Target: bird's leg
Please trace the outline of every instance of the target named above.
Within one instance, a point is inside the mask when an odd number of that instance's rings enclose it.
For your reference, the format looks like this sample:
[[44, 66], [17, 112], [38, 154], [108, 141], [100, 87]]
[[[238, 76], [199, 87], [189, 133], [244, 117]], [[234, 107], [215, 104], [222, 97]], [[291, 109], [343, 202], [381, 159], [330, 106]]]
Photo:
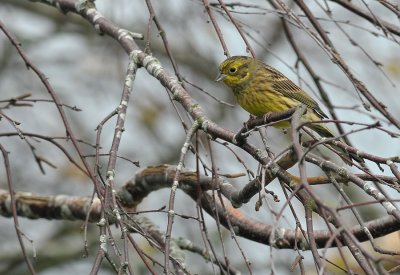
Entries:
[[244, 121], [242, 129], [237, 133], [235, 135], [233, 139], [233, 142], [239, 146], [243, 144], [248, 136], [249, 136], [249, 122], [251, 121], [252, 117], [250, 116], [249, 120], [245, 122]]
[[250, 124], [251, 126], [250, 122], [255, 118], [254, 116], [250, 114], [249, 119], [245, 122], [243, 126], [246, 130], [246, 132], [250, 130]]
[[271, 119], [271, 114], [272, 114], [271, 112], [267, 112], [267, 113], [263, 115], [263, 119], [264, 123], [265, 124], [269, 123]]
[[247, 133], [252, 129], [254, 128], [250, 125], [253, 123], [251, 123], [256, 117], [250, 114], [249, 119], [245, 122], [243, 123], [243, 127], [241, 133], [242, 137], [246, 137], [250, 134], [244, 134]]

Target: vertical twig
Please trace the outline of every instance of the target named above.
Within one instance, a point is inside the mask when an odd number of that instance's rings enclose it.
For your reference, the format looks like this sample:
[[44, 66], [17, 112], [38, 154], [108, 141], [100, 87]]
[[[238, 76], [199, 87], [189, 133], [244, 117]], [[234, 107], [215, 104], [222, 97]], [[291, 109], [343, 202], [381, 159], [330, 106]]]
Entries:
[[218, 1], [225, 12], [228, 16], [231, 21], [232, 22], [242, 38], [246, 46], [246, 50], [249, 51], [254, 58], [256, 57], [254, 52], [244, 33], [242, 32], [241, 27], [238, 23], [233, 17], [228, 9], [222, 0], [218, 0]]
[[219, 39], [224, 52], [224, 55], [228, 57], [230, 56], [228, 49], [224, 40], [223, 35], [219, 26], [212, 11], [211, 10], [208, 0], [203, 0], [204, 8], [205, 6], [206, 11], [208, 14], [215, 30]]
[[169, 258], [170, 250], [169, 252], [170, 246], [171, 234], [174, 221], [175, 212], [174, 211], [174, 207], [176, 191], [179, 186], [179, 176], [184, 164], [184, 159], [189, 148], [191, 144], [191, 140], [194, 135], [201, 125], [196, 119], [193, 123], [190, 129], [188, 130], [185, 141], [181, 149], [181, 152], [171, 189], [168, 208], [168, 221], [165, 239], [165, 245], [164, 262], [165, 266], [164, 268], [165, 274], [169, 274]]
[[10, 162], [9, 161], [8, 153], [5, 149], [1, 143], [0, 144], [0, 150], [2, 153], [6, 172], [7, 182], [8, 187], [10, 196], [10, 202], [12, 214], [14, 222], [14, 226], [16, 231], [17, 237], [20, 244], [23, 256], [28, 268], [31, 273], [32, 274], [36, 274], [35, 270], [27, 254], [25, 246], [23, 240], [22, 241], [21, 230], [19, 224], [18, 218], [17, 207], [14, 191], [12, 182]]

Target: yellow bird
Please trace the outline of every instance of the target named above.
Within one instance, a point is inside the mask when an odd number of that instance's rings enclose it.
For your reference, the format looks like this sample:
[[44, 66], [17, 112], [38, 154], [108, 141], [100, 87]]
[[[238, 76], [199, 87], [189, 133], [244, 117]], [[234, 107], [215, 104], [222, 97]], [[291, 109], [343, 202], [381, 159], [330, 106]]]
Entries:
[[[327, 116], [321, 109], [316, 101], [283, 74], [275, 69], [254, 58], [243, 56], [233, 56], [222, 62], [219, 67], [220, 72], [216, 80], [218, 81], [222, 80], [226, 85], [232, 89], [234, 96], [241, 107], [251, 114], [257, 116], [261, 116], [270, 112], [281, 112], [297, 106], [303, 103], [307, 108], [306, 113], [301, 117], [301, 122], [320, 121]], [[306, 126], [316, 132], [322, 137], [335, 137], [334, 133], [322, 123], [313, 123]], [[290, 121], [284, 121], [273, 124], [273, 126], [281, 128], [286, 128], [290, 127]]]

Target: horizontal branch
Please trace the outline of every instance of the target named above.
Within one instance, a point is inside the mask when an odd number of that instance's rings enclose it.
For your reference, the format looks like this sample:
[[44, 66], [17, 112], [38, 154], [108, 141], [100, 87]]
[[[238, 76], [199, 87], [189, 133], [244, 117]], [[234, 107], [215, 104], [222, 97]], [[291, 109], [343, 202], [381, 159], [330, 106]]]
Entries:
[[[236, 230], [236, 234], [245, 238], [268, 245], [272, 245], [277, 248], [294, 248], [296, 243], [303, 249], [309, 249], [307, 243], [300, 233], [296, 230], [278, 227], [273, 224], [266, 224], [249, 217], [234, 207], [226, 200], [222, 203], [212, 198], [210, 193], [205, 191], [217, 188], [223, 181], [218, 181], [213, 185], [213, 178], [205, 176], [200, 176], [198, 181], [197, 172], [184, 168], [181, 172], [179, 182], [180, 189], [197, 201], [199, 184], [203, 190], [201, 201], [202, 207], [214, 218], [218, 217], [223, 226], [228, 227], [228, 221]], [[81, 197], [61, 195], [55, 196], [43, 196], [31, 193], [17, 192], [15, 196], [18, 215], [32, 219], [85, 220], [88, 211], [90, 211], [89, 222], [98, 222], [101, 212], [101, 205], [99, 200], [95, 199], [92, 204], [90, 197]], [[127, 212], [133, 212], [136, 206], [149, 194], [162, 188], [171, 188], [175, 175], [176, 167], [168, 165], [146, 167], [140, 171], [118, 191], [117, 196]], [[396, 231], [400, 229], [400, 222], [393, 217], [387, 216], [364, 223], [375, 239]], [[11, 217], [10, 202], [10, 195], [8, 191], [0, 189], [0, 216]], [[324, 247], [333, 235], [329, 230], [315, 230], [314, 233], [316, 242], [319, 248]], [[368, 237], [362, 227], [358, 225], [349, 229], [359, 241], [367, 241]], [[117, 220], [108, 212], [111, 224]], [[337, 242], [330, 242], [331, 247], [335, 246]]]

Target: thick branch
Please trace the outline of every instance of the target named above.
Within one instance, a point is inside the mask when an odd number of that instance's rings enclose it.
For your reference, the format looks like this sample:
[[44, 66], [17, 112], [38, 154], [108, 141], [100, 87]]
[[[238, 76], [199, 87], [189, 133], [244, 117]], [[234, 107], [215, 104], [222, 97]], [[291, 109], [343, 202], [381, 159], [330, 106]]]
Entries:
[[[278, 248], [293, 248], [296, 244], [305, 249], [309, 249], [306, 242], [300, 234], [292, 229], [280, 228], [270, 224], [266, 224], [245, 216], [241, 211], [232, 207], [228, 201], [224, 202], [225, 208], [217, 201], [213, 200], [206, 190], [212, 190], [212, 178], [201, 176], [198, 183], [196, 172], [187, 169], [183, 169], [180, 176], [180, 189], [189, 195], [196, 201], [198, 196], [197, 189], [199, 184], [204, 191], [201, 202], [203, 208], [211, 215], [216, 218], [216, 210], [220, 221], [226, 228], [229, 221], [236, 230], [236, 234], [245, 238], [268, 245], [272, 245]], [[17, 212], [19, 216], [35, 219], [43, 218], [48, 219], [73, 220], [85, 220], [88, 211], [90, 210], [89, 222], [98, 222], [101, 211], [101, 203], [96, 199], [91, 206], [89, 197], [55, 196], [42, 196], [30, 193], [16, 192]], [[160, 165], [143, 169], [118, 192], [117, 196], [127, 211], [131, 213], [139, 202], [151, 192], [163, 188], [171, 188], [174, 179], [176, 166]], [[400, 229], [400, 223], [393, 217], [387, 216], [364, 223], [374, 238], [384, 236]], [[7, 217], [11, 217], [9, 192], [0, 189], [0, 214]], [[330, 230], [314, 230], [315, 240], [319, 248], [324, 247], [332, 236]], [[367, 241], [368, 237], [361, 226], [357, 225], [349, 229], [359, 241]], [[116, 222], [115, 218], [110, 213], [110, 222]], [[335, 246], [337, 242], [332, 242], [331, 247]]]

